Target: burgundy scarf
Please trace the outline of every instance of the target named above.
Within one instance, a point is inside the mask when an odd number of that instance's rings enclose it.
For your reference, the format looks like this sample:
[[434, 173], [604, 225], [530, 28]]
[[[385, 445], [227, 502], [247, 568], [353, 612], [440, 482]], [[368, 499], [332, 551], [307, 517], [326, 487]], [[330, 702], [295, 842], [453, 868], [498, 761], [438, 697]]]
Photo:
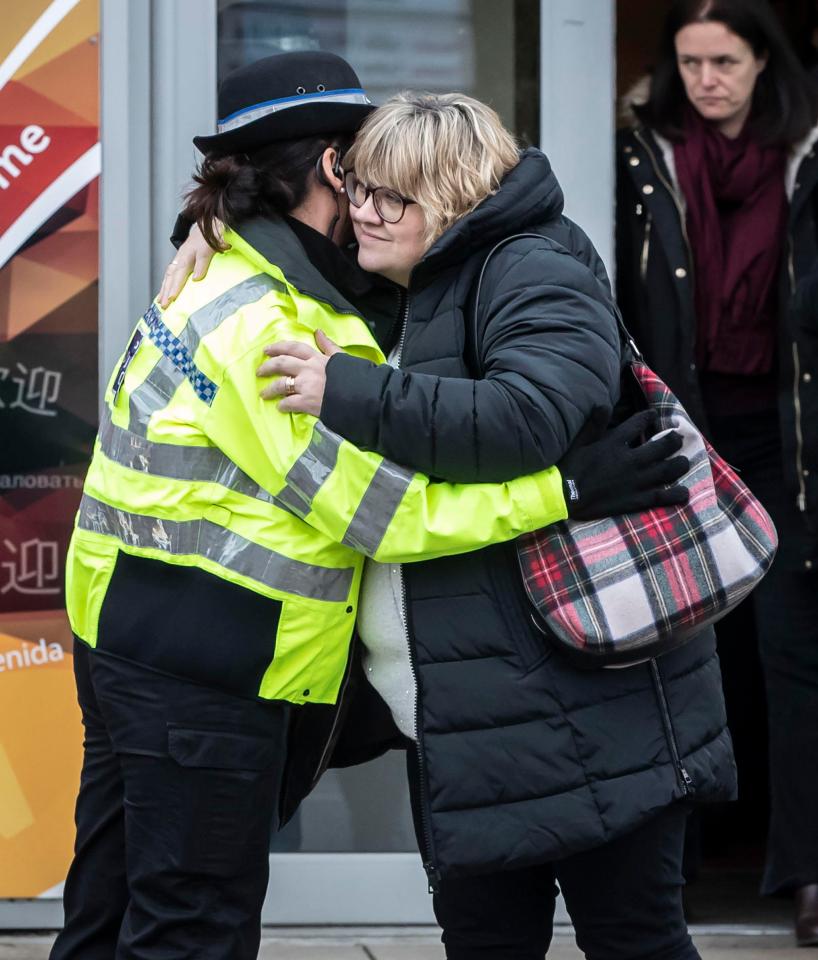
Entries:
[[776, 283], [786, 226], [788, 204], [784, 187], [786, 154], [783, 148], [758, 146], [746, 128], [736, 140], [728, 139], [690, 107], [685, 117], [685, 140], [674, 147], [678, 181], [687, 202], [687, 227], [694, 258], [697, 317], [696, 359], [701, 371], [758, 376], [771, 371], [776, 339]]

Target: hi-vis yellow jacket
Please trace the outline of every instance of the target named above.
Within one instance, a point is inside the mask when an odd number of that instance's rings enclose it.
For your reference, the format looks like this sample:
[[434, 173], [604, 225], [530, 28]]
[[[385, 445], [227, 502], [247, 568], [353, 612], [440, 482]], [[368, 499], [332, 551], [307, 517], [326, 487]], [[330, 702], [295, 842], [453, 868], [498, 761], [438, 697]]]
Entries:
[[331, 287], [309, 263], [299, 290], [282, 270], [234, 233], [226, 236], [233, 249], [215, 257], [204, 281], [188, 282], [175, 303], [163, 312], [155, 302], [139, 321], [131, 341], [107, 387], [104, 412], [67, 560], [67, 607], [74, 634], [94, 647], [100, 613], [119, 552], [198, 569], [280, 602], [280, 614], [257, 697], [294, 702], [334, 703], [346, 668], [364, 556], [387, 562], [409, 562], [465, 552], [542, 527], [567, 515], [557, 469], [502, 484], [441, 484], [350, 445], [309, 415], [286, 415], [260, 397], [256, 372], [266, 344], [283, 339], [312, 342], [318, 327], [351, 353], [382, 363], [384, 358], [362, 317]]

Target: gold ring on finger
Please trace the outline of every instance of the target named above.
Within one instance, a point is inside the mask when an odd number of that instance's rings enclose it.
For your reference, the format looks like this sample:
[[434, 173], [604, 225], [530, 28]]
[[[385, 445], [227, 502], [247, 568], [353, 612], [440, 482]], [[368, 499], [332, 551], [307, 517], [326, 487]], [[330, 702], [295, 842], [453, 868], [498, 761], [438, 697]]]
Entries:
[[294, 376], [289, 375], [285, 377], [285, 395], [290, 396], [296, 393], [296, 381]]

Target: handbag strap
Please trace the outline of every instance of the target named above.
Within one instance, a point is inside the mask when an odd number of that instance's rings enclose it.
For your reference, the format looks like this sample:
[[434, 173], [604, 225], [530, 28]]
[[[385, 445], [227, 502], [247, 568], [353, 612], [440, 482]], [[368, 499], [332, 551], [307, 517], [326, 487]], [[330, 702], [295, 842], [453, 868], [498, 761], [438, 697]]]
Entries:
[[[512, 242], [521, 239], [536, 239], [547, 240], [553, 243], [559, 243], [545, 234], [533, 233], [518, 233], [505, 238], [497, 243], [489, 252], [484, 261], [478, 278], [472, 314], [472, 349], [475, 365], [475, 369], [482, 379], [484, 372], [480, 354], [479, 341], [479, 305], [482, 286], [487, 267], [492, 257], [501, 249]], [[626, 326], [616, 303], [612, 299], [612, 304], [623, 343], [631, 352], [632, 358], [643, 363], [643, 358]], [[626, 362], [632, 359], [626, 357]]]

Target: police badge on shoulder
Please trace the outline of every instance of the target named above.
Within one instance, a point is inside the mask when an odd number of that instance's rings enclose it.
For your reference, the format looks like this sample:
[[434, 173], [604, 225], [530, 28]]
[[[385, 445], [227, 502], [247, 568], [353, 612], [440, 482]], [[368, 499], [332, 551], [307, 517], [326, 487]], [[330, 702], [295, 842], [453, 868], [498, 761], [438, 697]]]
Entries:
[[112, 402], [115, 404], [124, 381], [127, 370], [139, 349], [144, 336], [142, 330], [137, 326], [125, 351], [113, 384], [113, 398]]

